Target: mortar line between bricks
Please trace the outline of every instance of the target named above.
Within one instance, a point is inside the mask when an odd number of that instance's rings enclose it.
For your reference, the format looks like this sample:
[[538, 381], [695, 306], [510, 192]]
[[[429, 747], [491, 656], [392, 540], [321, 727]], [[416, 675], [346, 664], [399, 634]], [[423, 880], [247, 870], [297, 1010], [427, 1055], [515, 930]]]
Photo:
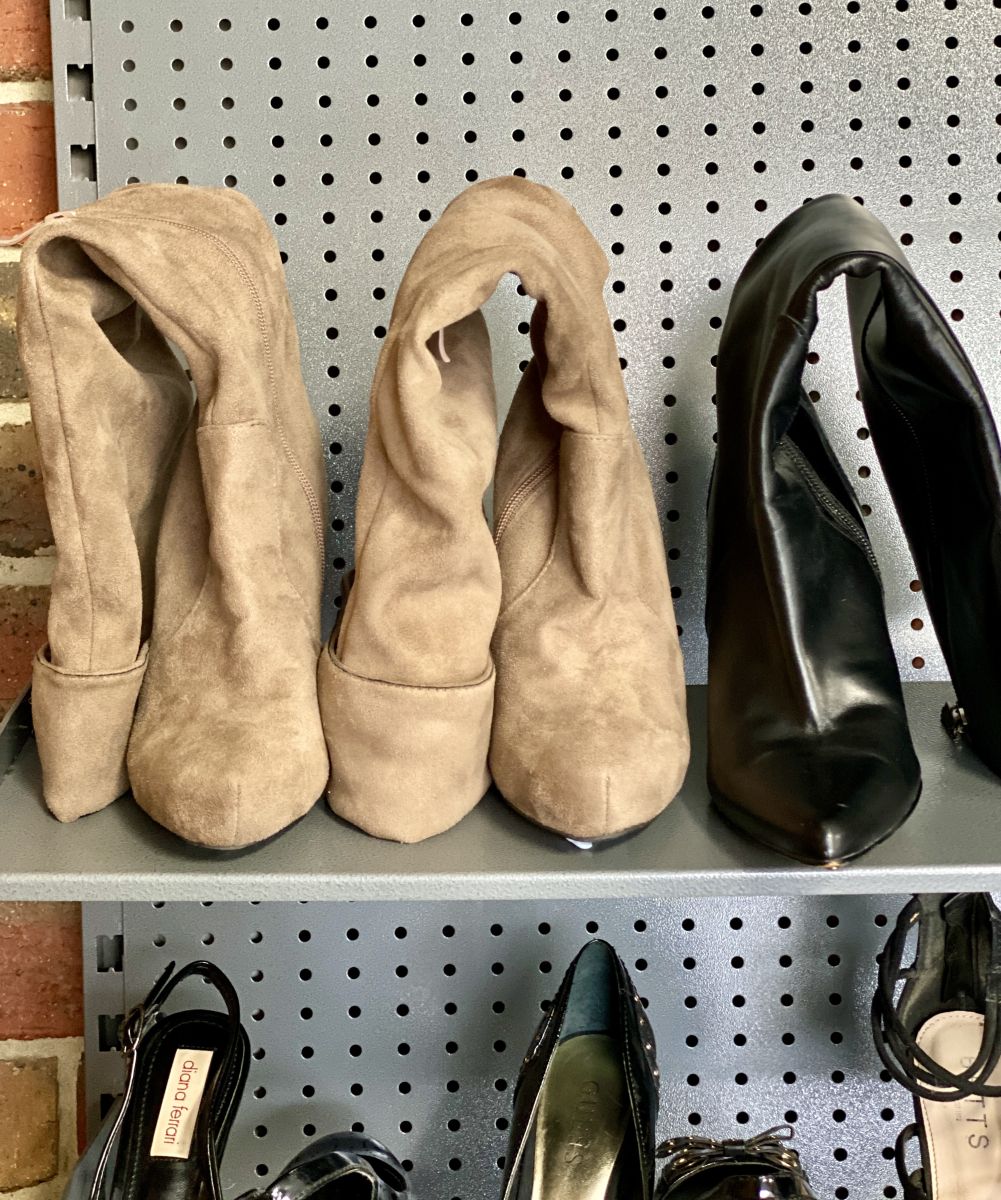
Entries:
[[0, 556], [0, 587], [46, 587], [51, 585], [55, 559], [53, 548], [46, 547], [40, 552], [22, 557], [8, 556]]
[[24, 426], [31, 423], [31, 414], [29, 401], [20, 400], [0, 400], [0, 428]]
[[0, 105], [52, 101], [54, 96], [52, 80], [34, 80], [26, 81], [0, 82]]

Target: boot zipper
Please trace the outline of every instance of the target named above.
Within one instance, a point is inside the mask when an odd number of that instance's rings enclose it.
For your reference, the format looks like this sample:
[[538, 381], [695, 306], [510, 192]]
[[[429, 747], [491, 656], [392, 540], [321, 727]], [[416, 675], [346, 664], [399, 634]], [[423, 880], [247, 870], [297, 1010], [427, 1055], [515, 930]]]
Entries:
[[783, 438], [782, 443], [803, 476], [806, 483], [815, 497], [853, 540], [864, 552], [877, 578], [881, 580], [879, 566], [863, 526], [832, 495], [797, 446], [788, 438]]
[[499, 542], [510, 522], [528, 499], [555, 470], [557, 458], [557, 451], [553, 450], [548, 457], [517, 485], [508, 498], [496, 520], [494, 535], [495, 545]]

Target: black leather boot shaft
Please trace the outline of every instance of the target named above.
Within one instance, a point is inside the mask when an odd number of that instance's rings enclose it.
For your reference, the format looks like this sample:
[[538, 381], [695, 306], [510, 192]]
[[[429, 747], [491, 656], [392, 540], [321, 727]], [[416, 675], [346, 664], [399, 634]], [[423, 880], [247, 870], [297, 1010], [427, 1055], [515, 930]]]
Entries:
[[1001, 769], [1001, 499], [998, 438], [983, 392], [964, 354], [888, 231], [856, 201], [829, 195], [794, 212], [758, 247], [736, 285], [718, 355], [718, 455], [711, 492], [707, 608], [709, 643], [709, 785], [723, 814], [763, 842], [804, 861], [830, 863], [855, 857], [890, 834], [909, 814], [920, 790], [920, 773], [909, 734], [876, 563], [850, 486], [828, 444], [801, 382], [821, 291], [845, 276], [861, 398], [873, 440], [914, 554], [930, 608], [976, 748], [991, 765]]

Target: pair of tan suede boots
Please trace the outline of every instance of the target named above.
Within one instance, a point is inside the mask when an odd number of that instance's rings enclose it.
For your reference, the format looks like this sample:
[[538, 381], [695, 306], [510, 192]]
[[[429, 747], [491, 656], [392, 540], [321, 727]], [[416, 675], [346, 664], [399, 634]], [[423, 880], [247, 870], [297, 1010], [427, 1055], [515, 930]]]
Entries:
[[[574, 839], [605, 840], [647, 823], [674, 797], [689, 761], [683, 675], [659, 522], [642, 454], [631, 428], [617, 353], [602, 297], [607, 260], [570, 205], [547, 188], [511, 177], [477, 184], [456, 198], [422, 242], [402, 281], [372, 389], [370, 423], [358, 493], [355, 579], [328, 647], [319, 647], [326, 481], [318, 433], [302, 380], [297, 339], [277, 247], [252, 203], [230, 191], [167, 185], [136, 185], [47, 223], [30, 238], [22, 263], [19, 328], [57, 553], [46, 647], [34, 663], [32, 703], [46, 802], [62, 821], [101, 809], [127, 789], [152, 817], [188, 841], [217, 848], [240, 848], [274, 835], [305, 813], [328, 786], [333, 811], [376, 836], [412, 843], [451, 827], [477, 803], [493, 779], [508, 802], [531, 821]], [[509, 271], [536, 301], [531, 330], [533, 352], [498, 442], [489, 339], [479, 308]], [[493, 479], [496, 519], [491, 533], [482, 502]], [[190, 379], [167, 341], [184, 352]]]

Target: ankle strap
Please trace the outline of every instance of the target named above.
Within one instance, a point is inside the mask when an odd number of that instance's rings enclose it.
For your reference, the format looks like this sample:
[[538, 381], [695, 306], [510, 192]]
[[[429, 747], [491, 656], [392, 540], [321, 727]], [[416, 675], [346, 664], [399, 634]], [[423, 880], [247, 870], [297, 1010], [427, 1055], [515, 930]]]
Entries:
[[[904, 907], [879, 959], [878, 979], [871, 1009], [871, 1023], [876, 1051], [891, 1077], [915, 1096], [930, 1101], [946, 1102], [973, 1096], [984, 1098], [1001, 1097], [1001, 1086], [988, 1083], [1001, 1058], [1001, 916], [988, 893], [962, 893], [943, 896], [915, 895]], [[984, 1026], [980, 1049], [968, 1068], [959, 1075], [949, 1071], [919, 1046], [916, 1037], [918, 1030], [909, 1029], [901, 1018], [899, 1007], [906, 995], [906, 986], [922, 969], [946, 970], [946, 962], [921, 963], [921, 938], [939, 933], [948, 932], [948, 908], [972, 899], [985, 905], [988, 921], [990, 949], [981, 984]], [[919, 940], [916, 964], [906, 968], [902, 965], [908, 939], [916, 926]], [[973, 960], [975, 930], [966, 925], [962, 928], [968, 939], [966, 949]], [[924, 928], [926, 922], [935, 921], [942, 927], [936, 931]], [[899, 1002], [895, 993], [902, 980], [906, 984]]]
[[205, 1091], [198, 1119], [201, 1146], [205, 1149], [205, 1200], [224, 1200], [219, 1173], [218, 1153], [211, 1126], [215, 1088], [226, 1074], [225, 1065], [231, 1062], [236, 1052], [242, 1029], [239, 998], [229, 978], [214, 964], [201, 960], [188, 964], [175, 973], [175, 962], [168, 964], [143, 1001], [132, 1009], [123, 1020], [120, 1035], [126, 1066], [125, 1088], [114, 1115], [98, 1137], [101, 1147], [93, 1175], [87, 1182], [86, 1200], [106, 1200], [106, 1185], [110, 1185], [109, 1171], [134, 1094], [141, 1045], [160, 1018], [163, 1006], [180, 983], [191, 977], [202, 977], [214, 986], [227, 1007], [228, 1034], [223, 1056], [223, 1067], [215, 1072]]

